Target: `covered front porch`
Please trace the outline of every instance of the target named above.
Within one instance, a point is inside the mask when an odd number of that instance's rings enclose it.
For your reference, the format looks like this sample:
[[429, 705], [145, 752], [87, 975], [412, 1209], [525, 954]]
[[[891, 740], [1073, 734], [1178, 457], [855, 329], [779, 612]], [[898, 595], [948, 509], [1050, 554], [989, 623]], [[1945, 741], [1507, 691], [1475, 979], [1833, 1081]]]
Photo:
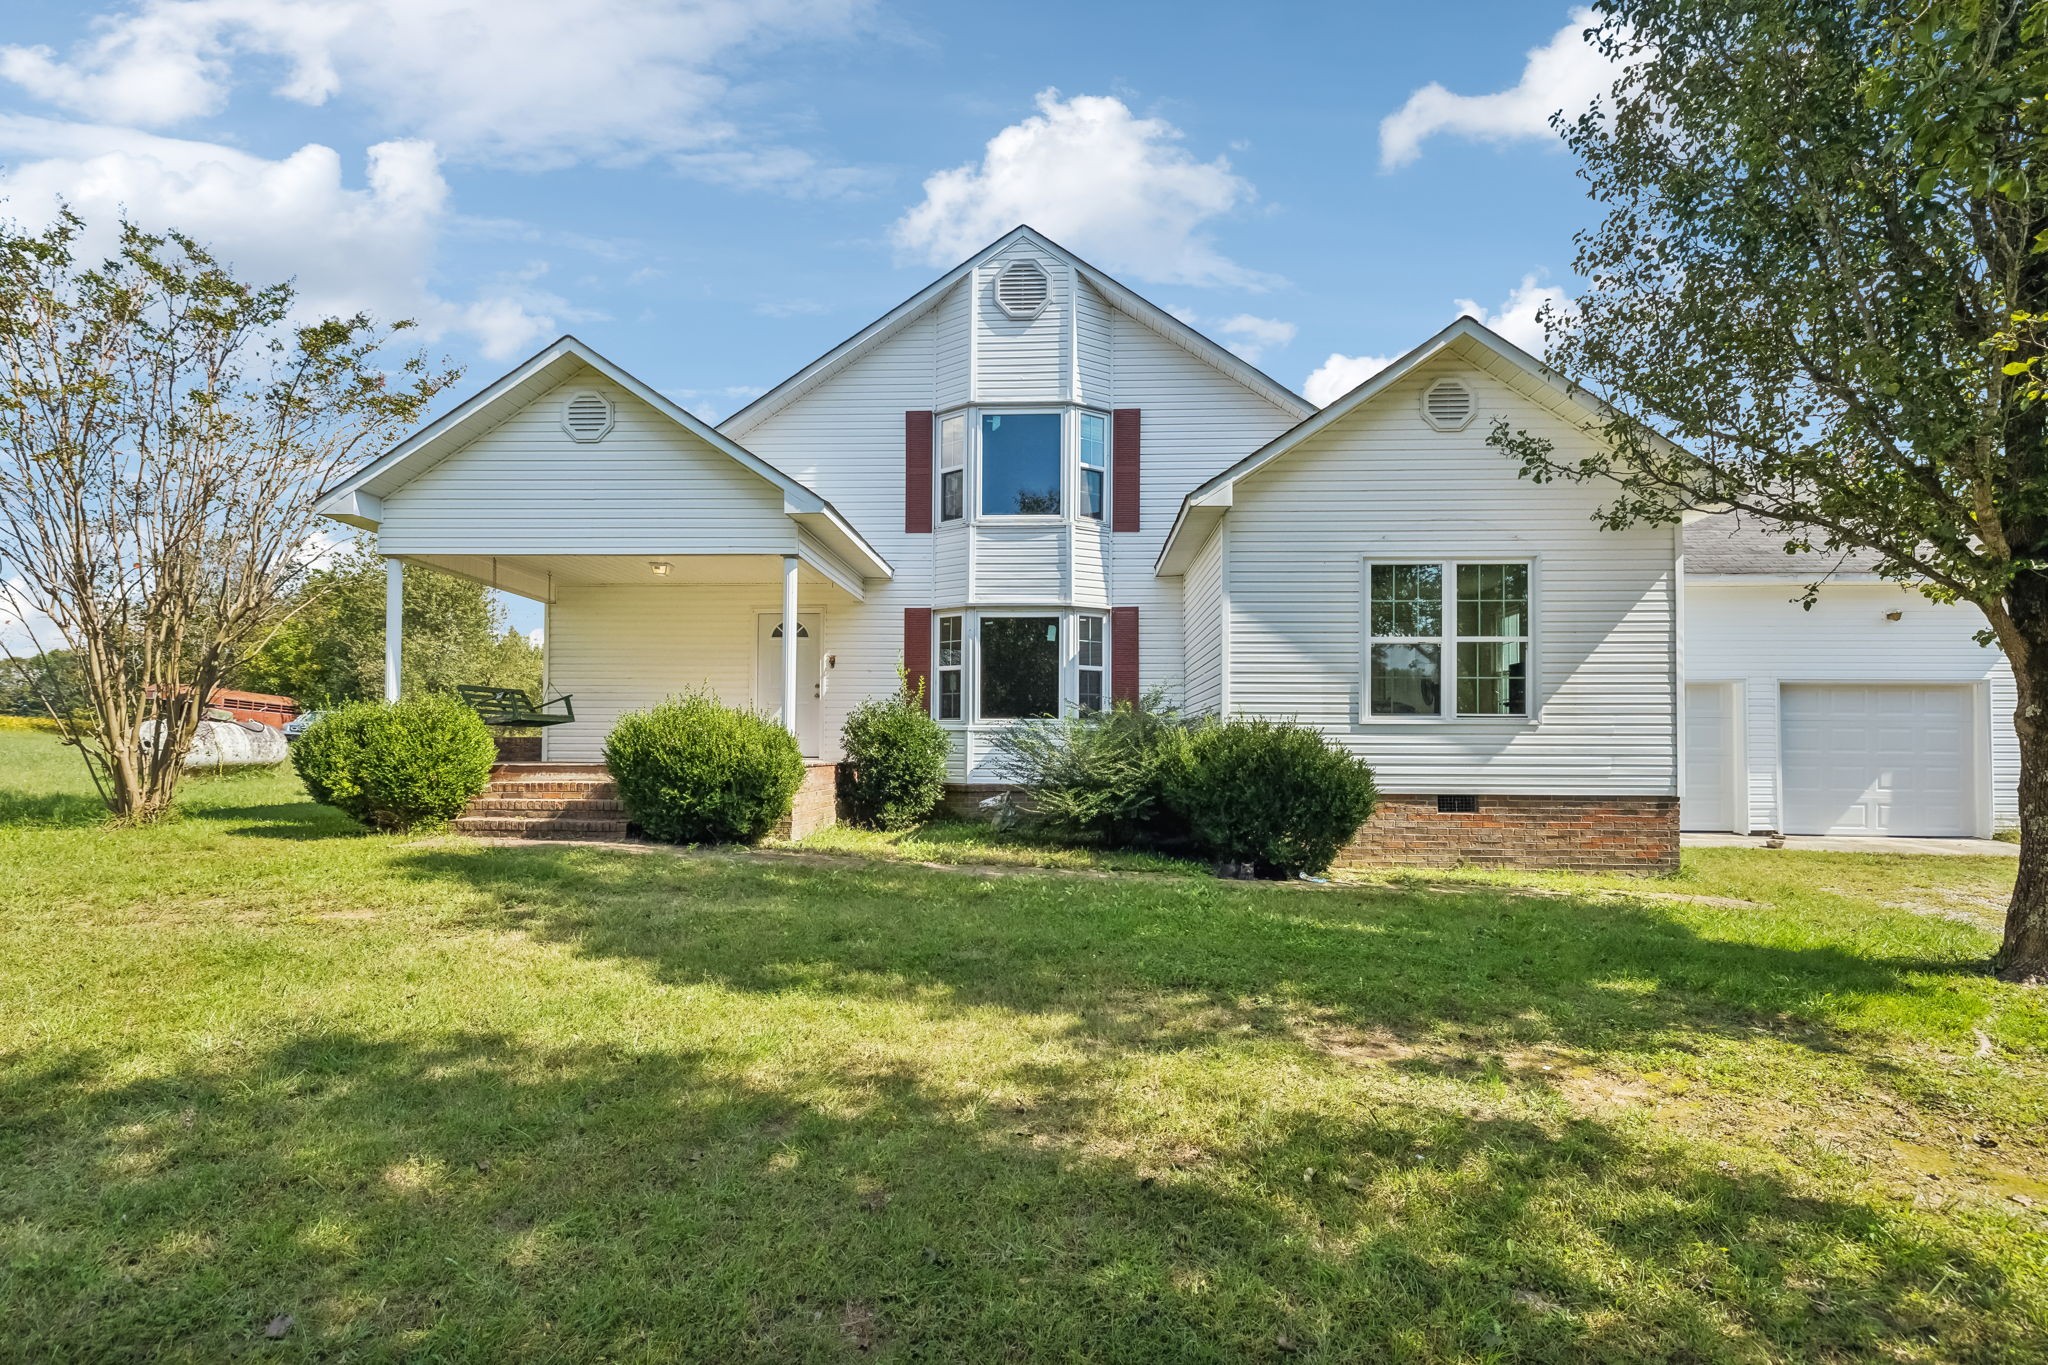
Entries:
[[793, 731], [807, 759], [825, 764], [839, 758], [838, 722], [864, 692], [861, 667], [841, 671], [841, 655], [860, 652], [855, 637], [866, 586], [830, 556], [801, 545], [781, 555], [675, 551], [622, 555], [528, 555], [408, 554], [387, 556], [386, 694], [400, 696], [406, 566], [431, 566], [542, 603], [544, 690], [547, 697], [569, 696], [574, 719], [542, 729], [539, 759], [552, 764], [600, 762], [606, 738], [621, 715], [683, 692], [706, 690], [725, 703], [765, 713]]

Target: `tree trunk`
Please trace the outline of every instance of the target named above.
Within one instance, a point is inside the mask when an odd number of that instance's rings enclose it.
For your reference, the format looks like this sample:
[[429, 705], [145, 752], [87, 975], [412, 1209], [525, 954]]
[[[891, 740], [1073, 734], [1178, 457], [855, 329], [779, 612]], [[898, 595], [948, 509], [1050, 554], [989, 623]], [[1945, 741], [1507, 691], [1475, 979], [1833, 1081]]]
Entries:
[[2006, 918], [2004, 940], [1993, 965], [2001, 979], [2028, 984], [2048, 984], [2048, 579], [2037, 573], [2018, 574], [2006, 597], [2011, 611], [2010, 628], [2021, 640], [2008, 643], [2006, 651], [2014, 672], [2018, 701], [2015, 716], [2020, 762], [2018, 793], [2020, 848], [2018, 874]]

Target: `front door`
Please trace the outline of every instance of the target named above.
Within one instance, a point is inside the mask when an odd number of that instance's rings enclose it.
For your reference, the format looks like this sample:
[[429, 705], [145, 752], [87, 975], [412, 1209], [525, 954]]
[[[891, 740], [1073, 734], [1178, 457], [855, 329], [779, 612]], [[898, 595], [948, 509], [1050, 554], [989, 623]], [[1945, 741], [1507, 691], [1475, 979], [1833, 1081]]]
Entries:
[[[805, 757], [816, 758], [820, 752], [820, 724], [823, 680], [820, 659], [821, 618], [816, 614], [798, 613], [797, 734]], [[783, 635], [779, 613], [763, 613], [759, 618], [755, 693], [757, 709], [779, 722], [783, 721], [781, 691]]]

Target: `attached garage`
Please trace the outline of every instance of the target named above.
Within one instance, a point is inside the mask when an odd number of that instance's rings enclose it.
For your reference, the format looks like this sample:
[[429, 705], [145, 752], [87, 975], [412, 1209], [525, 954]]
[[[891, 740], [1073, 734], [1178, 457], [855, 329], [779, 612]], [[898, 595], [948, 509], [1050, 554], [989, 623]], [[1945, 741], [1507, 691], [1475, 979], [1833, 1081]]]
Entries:
[[1976, 727], [1973, 689], [1967, 685], [1787, 684], [1780, 691], [1784, 831], [1790, 834], [1901, 836], [1967, 836], [1976, 833], [1974, 756]]

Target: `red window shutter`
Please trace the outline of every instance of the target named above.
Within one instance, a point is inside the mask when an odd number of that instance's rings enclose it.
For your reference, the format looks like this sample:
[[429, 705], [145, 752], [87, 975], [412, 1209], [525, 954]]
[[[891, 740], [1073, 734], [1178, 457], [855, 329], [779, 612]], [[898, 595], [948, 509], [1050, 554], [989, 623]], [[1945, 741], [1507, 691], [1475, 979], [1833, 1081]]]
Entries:
[[929, 410], [905, 411], [905, 531], [912, 534], [930, 534], [933, 528], [933, 412]]
[[923, 691], [928, 711], [932, 705], [929, 683], [930, 663], [932, 655], [931, 641], [932, 617], [929, 610], [918, 608], [905, 608], [903, 614], [903, 661], [907, 671], [907, 685], [913, 694]]
[[1138, 532], [1141, 528], [1141, 410], [1133, 408], [1113, 410], [1112, 447], [1112, 530], [1116, 532]]
[[1139, 612], [1137, 607], [1112, 607], [1110, 615], [1110, 648], [1111, 700], [1135, 702], [1139, 699], [1140, 677]]

